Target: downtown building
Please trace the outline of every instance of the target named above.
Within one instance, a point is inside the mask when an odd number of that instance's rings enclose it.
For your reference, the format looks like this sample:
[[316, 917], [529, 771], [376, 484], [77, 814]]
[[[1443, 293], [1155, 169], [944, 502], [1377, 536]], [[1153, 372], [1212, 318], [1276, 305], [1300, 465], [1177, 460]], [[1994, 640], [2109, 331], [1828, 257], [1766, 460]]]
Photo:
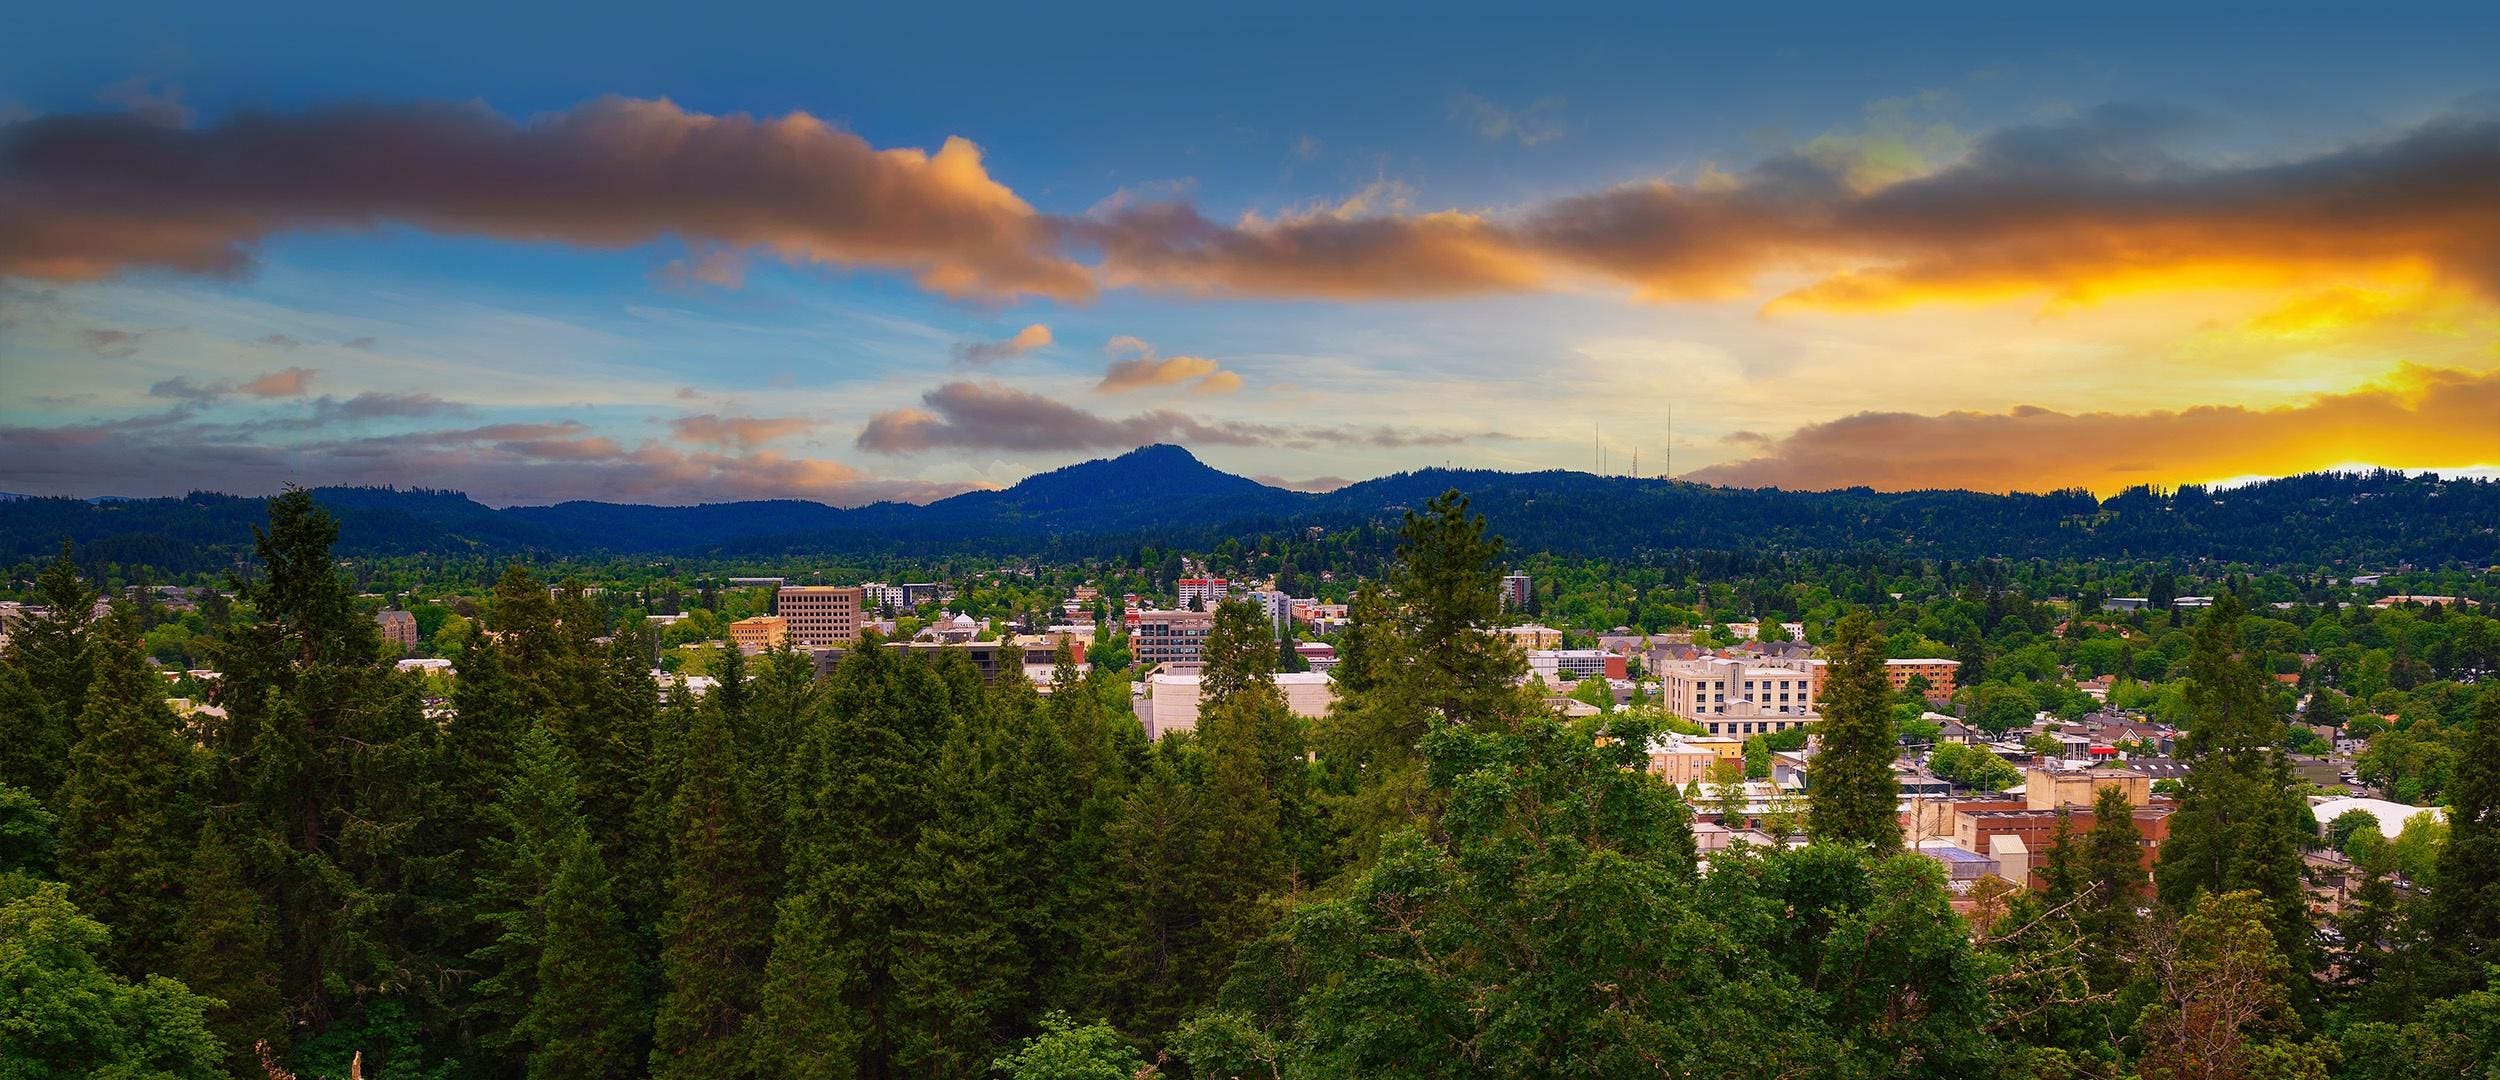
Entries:
[[865, 607], [865, 591], [859, 586], [786, 586], [778, 590], [775, 600], [775, 613], [784, 623], [788, 640], [803, 648], [853, 643], [861, 636]]

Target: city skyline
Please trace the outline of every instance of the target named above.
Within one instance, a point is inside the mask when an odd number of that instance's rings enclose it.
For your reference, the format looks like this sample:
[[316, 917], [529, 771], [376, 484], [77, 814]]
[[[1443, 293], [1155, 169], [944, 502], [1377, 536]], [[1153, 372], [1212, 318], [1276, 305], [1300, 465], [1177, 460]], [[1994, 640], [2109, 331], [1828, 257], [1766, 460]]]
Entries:
[[2194, 12], [1937, 28], [1833, 17], [1746, 24], [1657, 15], [1586, 21], [1384, 9], [1331, 21], [1287, 10], [1220, 23], [1102, 12], [1084, 24], [998, 11], [956, 26], [912, 16], [753, 10], [690, 21], [624, 8], [591, 22], [489, 9], [207, 12], [144, 4], [115, 16], [39, 11], [0, 53], [0, 490], [49, 495], [264, 494], [287, 482], [451, 486], [490, 503], [933, 499], [1155, 442], [1177, 442], [1225, 471], [1310, 489], [1431, 464], [1518, 470], [1646, 463], [1690, 480], [1744, 486], [2097, 490], [2368, 466], [2490, 473], [2500, 451], [2500, 83], [2486, 69], [2495, 13], [2270, 14], [2264, 27]]

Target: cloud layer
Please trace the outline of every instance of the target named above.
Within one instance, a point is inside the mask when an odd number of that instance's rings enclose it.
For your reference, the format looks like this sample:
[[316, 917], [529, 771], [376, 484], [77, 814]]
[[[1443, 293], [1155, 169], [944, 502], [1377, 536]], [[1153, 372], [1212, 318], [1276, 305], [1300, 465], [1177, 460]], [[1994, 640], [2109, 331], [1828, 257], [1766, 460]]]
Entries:
[[859, 449], [892, 456], [943, 449], [968, 449], [1003, 452], [1037, 452], [1127, 449], [1162, 441], [1197, 446], [1267, 446], [1301, 449], [1353, 446], [1392, 448], [1448, 445], [1515, 438], [1502, 433], [1420, 432], [1387, 427], [1288, 425], [1198, 418], [1173, 409], [1154, 409], [1123, 418], [1108, 417], [1042, 395], [992, 382], [954, 381], [924, 393], [921, 405], [876, 413], [855, 440]]
[[1711, 484], [1817, 490], [1853, 486], [1890, 490], [1950, 488], [1996, 491], [2088, 488], [2103, 495], [2131, 485], [2201, 482], [2260, 475], [2283, 475], [2358, 463], [2413, 469], [2447, 469], [2500, 464], [2500, 374], [2408, 368], [2387, 383], [2271, 410], [2217, 405], [2139, 414], [2067, 413], [2027, 406], [2004, 413], [1865, 413], [1800, 428], [1784, 438], [1740, 437], [1755, 456], [1698, 469], [1683, 478]]
[[[793, 261], [900, 270], [944, 295], [1084, 297], [1093, 291], [1086, 270], [1048, 249], [1050, 225], [989, 174], [974, 144], [951, 138], [934, 154], [910, 148], [880, 149], [802, 112], [771, 118], [693, 114], [667, 101], [610, 97], [522, 123], [473, 105], [352, 105], [293, 115], [243, 114], [202, 130], [176, 127], [139, 114], [53, 116], [19, 123], [0, 135], [0, 274], [61, 280], [94, 279], [141, 266], [229, 274], [247, 265], [254, 243], [281, 230], [365, 230], [393, 222], [448, 233], [621, 249], [666, 236], [731, 249], [760, 249]], [[724, 281], [726, 270], [697, 266], [685, 271], [694, 280]]]
[[[1245, 296], [1402, 300], [1599, 285], [1657, 301], [1743, 297], [1777, 282], [1776, 304], [1845, 309], [2026, 295], [2075, 302], [2117, 292], [2206, 284], [2282, 284], [2381, 271], [2434, 275], [2500, 297], [2500, 119], [2457, 115], [2371, 142], [2276, 162], [2215, 164], [2177, 157], [2167, 149], [2192, 120], [2157, 108], [2109, 106], [2061, 123], [1995, 131], [1943, 165], [1866, 158], [1822, 141], [1734, 176], [1715, 172], [1688, 186], [1655, 179], [1508, 208], [1414, 212], [1367, 201], [1217, 222], [1186, 203], [1114, 199], [1084, 216], [1043, 215], [989, 173], [976, 146], [951, 138], [936, 151], [879, 148], [802, 112], [775, 118], [694, 114], [664, 100], [602, 99], [520, 123], [473, 105], [348, 106], [298, 114], [244, 114], [203, 129], [171, 126], [163, 110], [34, 118], [0, 134], [0, 274], [76, 281], [143, 267], [231, 274], [262, 238], [287, 230], [358, 230], [399, 223], [441, 232], [620, 249], [671, 235], [707, 253], [662, 270], [664, 280], [736, 284], [739, 252], [762, 251], [796, 262], [900, 270], [948, 297], [1085, 299], [1102, 286]], [[1529, 140], [1544, 130], [1469, 107], [1496, 137]], [[1012, 341], [971, 345], [966, 356], [1014, 354]]]

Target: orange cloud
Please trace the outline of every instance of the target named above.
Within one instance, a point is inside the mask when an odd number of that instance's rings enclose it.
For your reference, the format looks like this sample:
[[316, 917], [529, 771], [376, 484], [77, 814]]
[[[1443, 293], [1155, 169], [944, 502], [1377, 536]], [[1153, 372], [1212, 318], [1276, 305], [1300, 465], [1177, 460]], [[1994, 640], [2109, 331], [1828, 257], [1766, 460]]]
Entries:
[[47, 116], [13, 126], [0, 146], [0, 274], [67, 280], [103, 278], [137, 266], [229, 274], [246, 266], [253, 243], [287, 230], [360, 230], [391, 222], [442, 232], [608, 248], [634, 247], [666, 235], [727, 250], [761, 250], [795, 261], [900, 270], [946, 296], [1082, 298], [1094, 291], [1087, 270], [1054, 251], [1051, 225], [986, 171], [977, 146], [950, 138], [934, 153], [909, 148], [879, 149], [804, 112], [772, 118], [694, 114], [668, 101], [609, 97], [521, 124], [479, 107], [443, 105], [349, 106], [296, 115], [245, 114], [206, 129], [171, 128], [131, 114]]
[[1853, 486], [1890, 490], [1946, 488], [1998, 491], [2087, 488], [2103, 495], [2131, 485], [2203, 482], [2253, 475], [2283, 475], [2357, 463], [2409, 469], [2447, 469], [2500, 464], [2500, 374], [2407, 367], [2386, 382], [2275, 409], [2203, 405], [2175, 412], [2070, 414], [2026, 406], [2001, 414], [1958, 412], [1935, 415], [1870, 412], [1803, 427], [1780, 439], [1754, 443], [1758, 456], [1697, 469], [1684, 478], [1712, 484], [1817, 490]]
[[1115, 358], [1095, 389], [1102, 393], [1116, 393], [1189, 384], [1195, 392], [1206, 394], [1232, 393], [1242, 388], [1243, 382], [1238, 374], [1221, 368], [1217, 361], [1195, 356], [1160, 356], [1149, 343], [1131, 336], [1123, 335], [1111, 339], [1105, 351]]
[[294, 397], [306, 394], [316, 371], [300, 367], [292, 367], [265, 374], [243, 384], [238, 390], [243, 393], [259, 397]]
[[2160, 151], [2179, 119], [2151, 110], [2108, 108], [2063, 125], [2010, 129], [1981, 139], [1949, 166], [1885, 182], [1830, 154], [1801, 153], [1688, 188], [1654, 180], [1549, 201], [1504, 214], [1447, 212], [1416, 215], [1321, 212], [1221, 226], [1178, 204], [1113, 207], [1071, 232], [1102, 250], [1105, 282], [1182, 292], [1333, 298], [1417, 298], [1550, 289], [1575, 279], [1611, 283], [1650, 300], [1723, 299], [1751, 294], [1770, 278], [1806, 274], [1808, 282], [1776, 298], [1773, 305], [1864, 310], [1932, 301], [2038, 296], [2067, 304], [2156, 289], [2339, 282], [2358, 272], [2451, 279], [2500, 299], [2500, 186], [2500, 119], [2450, 119], [2384, 141], [2269, 165], [2197, 166]]
[[1045, 324], [1035, 323], [1026, 326], [1006, 340], [994, 342], [970, 342], [959, 344], [954, 352], [958, 359], [970, 363], [987, 363], [1019, 357], [1050, 345], [1054, 338]]
[[804, 432], [815, 426], [813, 421], [797, 417], [762, 418], [737, 416], [723, 417], [713, 414], [698, 414], [679, 418], [671, 422], [671, 431], [681, 441], [718, 446], [752, 447]]

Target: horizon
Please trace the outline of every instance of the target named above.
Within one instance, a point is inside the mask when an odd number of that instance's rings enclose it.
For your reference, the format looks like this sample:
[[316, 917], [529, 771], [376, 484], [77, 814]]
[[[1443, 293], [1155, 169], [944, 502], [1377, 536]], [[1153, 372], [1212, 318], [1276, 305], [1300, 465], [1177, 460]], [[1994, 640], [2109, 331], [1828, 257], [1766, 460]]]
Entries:
[[[1736, 488], [2014, 491], [2212, 485], [2354, 467], [2483, 476], [2500, 470], [2500, 192], [2500, 81], [2473, 42], [2500, 32], [2500, 13], [2276, 13], [2263, 26], [2195, 11], [2076, 20], [2034, 11], [1979, 31], [1838, 12], [1693, 25], [1647, 10], [1593, 23], [1376, 8], [1313, 33], [1285, 10], [1085, 25], [1010, 9], [961, 26], [918, 12], [725, 11], [667, 31], [510, 11], [484, 36], [456, 9], [365, 9], [324, 20], [156, 3], [101, 16], [62, 7], [33, 13], [0, 59], [0, 491], [97, 498], [339, 485], [456, 488], [486, 504], [935, 501], [1153, 443], [1176, 443], [1222, 471], [1301, 491], [1425, 468], [1643, 473]], [[1152, 95], [1122, 75], [1143, 56], [1195, 74]]]
[[[22, 499], [65, 499], [90, 503], [182, 498], [201, 495], [247, 500], [272, 498], [294, 485], [315, 492], [328, 490], [367, 491], [456, 496], [495, 510], [542, 508], [574, 503], [663, 508], [693, 508], [786, 500], [844, 510], [880, 505], [926, 506], [959, 496], [1010, 491], [1030, 480], [1090, 466], [1113, 465], [1156, 450], [1178, 450], [1199, 466], [1274, 490], [1315, 497], [1395, 477], [1443, 472], [1523, 476], [1554, 474], [1597, 479], [1675, 483], [1728, 491], [1778, 491], [1802, 494], [1823, 494], [1851, 490], [1873, 490], [1880, 494], [1911, 494], [1925, 492], [2040, 496], [2071, 489], [1992, 491], [1948, 487], [1881, 489], [1862, 486], [1791, 488], [1702, 483], [1677, 477], [1592, 472], [1568, 468], [1510, 470], [1469, 466], [1423, 465], [1315, 488], [1287, 486], [1267, 477], [1250, 477], [1220, 469], [1180, 444], [1157, 443], [1036, 471], [1008, 483], [919, 500], [895, 499], [846, 504], [789, 496], [686, 502], [626, 502], [596, 499], [572, 499], [543, 502], [492, 502], [465, 491], [419, 484], [351, 484], [285, 485], [263, 493], [199, 489], [168, 495], [134, 496], [111, 493], [44, 495], [0, 490], [0, 502]], [[2413, 478], [2500, 483], [2500, 469], [2386, 470], [2380, 466], [2350, 464], [2277, 476], [2241, 476], [2218, 481], [2137, 485], [2167, 494], [2188, 486], [2218, 492], [2304, 477], [2358, 475], [2388, 470]], [[2104, 502], [2131, 488], [2090, 494]]]

